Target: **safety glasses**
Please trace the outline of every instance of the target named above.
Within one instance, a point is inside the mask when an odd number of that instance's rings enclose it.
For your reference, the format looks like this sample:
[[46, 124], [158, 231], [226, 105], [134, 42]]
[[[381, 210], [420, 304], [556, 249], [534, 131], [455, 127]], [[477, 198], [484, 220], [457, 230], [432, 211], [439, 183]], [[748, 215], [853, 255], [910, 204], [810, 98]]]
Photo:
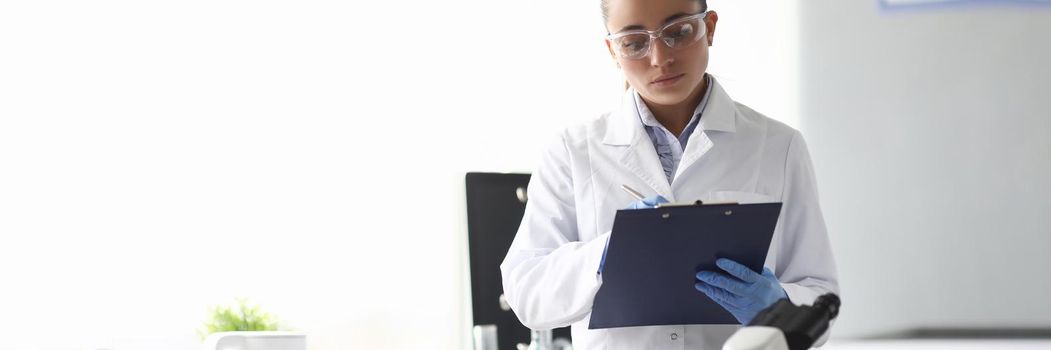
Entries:
[[707, 29], [705, 22], [708, 12], [700, 13], [681, 18], [669, 23], [657, 31], [639, 30], [629, 30], [607, 35], [607, 39], [611, 41], [613, 49], [618, 56], [629, 59], [641, 59], [649, 55], [653, 45], [654, 39], [661, 39], [669, 48], [676, 49], [687, 47], [697, 42], [706, 35]]

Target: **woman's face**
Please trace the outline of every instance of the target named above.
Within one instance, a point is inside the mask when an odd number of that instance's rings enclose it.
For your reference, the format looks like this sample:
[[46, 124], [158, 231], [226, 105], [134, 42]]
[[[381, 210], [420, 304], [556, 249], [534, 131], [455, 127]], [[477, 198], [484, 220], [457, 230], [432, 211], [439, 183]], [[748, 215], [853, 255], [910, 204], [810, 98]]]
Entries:
[[[708, 62], [708, 48], [711, 44], [718, 16], [711, 11], [703, 22], [706, 32], [698, 41], [678, 48], [670, 48], [664, 41], [655, 39], [650, 43], [649, 54], [637, 59], [625, 57], [619, 52], [618, 44], [607, 39], [606, 43], [614, 59], [622, 69], [628, 81], [647, 102], [665, 105], [677, 105], [700, 95], [700, 90]], [[660, 30], [666, 25], [684, 17], [700, 13], [703, 9], [699, 1], [689, 0], [608, 0], [608, 11], [607, 30], [614, 35], [630, 30], [642, 29], [652, 31]]]

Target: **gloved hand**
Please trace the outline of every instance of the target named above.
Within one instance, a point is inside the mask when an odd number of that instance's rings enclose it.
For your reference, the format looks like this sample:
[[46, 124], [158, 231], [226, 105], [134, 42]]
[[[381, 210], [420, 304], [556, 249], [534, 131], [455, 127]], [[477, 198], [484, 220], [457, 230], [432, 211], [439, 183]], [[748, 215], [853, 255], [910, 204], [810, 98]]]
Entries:
[[[662, 196], [658, 195], [649, 197], [631, 203], [624, 209], [627, 210], [644, 209], [653, 208], [657, 205], [663, 203], [668, 203], [669, 201]], [[606, 243], [597, 273], [600, 274], [602, 272], [606, 255], [606, 251], [608, 250], [609, 239], [608, 237]]]
[[670, 202], [662, 196], [657, 195], [638, 200], [631, 203], [625, 208], [626, 210], [643, 209], [647, 209], [656, 207], [659, 204]]
[[702, 271], [697, 273], [696, 277], [699, 281], [695, 285], [696, 289], [704, 293], [729, 312], [743, 325], [748, 323], [761, 311], [783, 298], [788, 298], [786, 293], [773, 273], [769, 268], [765, 268], [761, 275], [756, 273], [747, 267], [729, 259], [721, 258], [715, 262], [719, 268], [729, 273], [729, 275], [712, 271]]

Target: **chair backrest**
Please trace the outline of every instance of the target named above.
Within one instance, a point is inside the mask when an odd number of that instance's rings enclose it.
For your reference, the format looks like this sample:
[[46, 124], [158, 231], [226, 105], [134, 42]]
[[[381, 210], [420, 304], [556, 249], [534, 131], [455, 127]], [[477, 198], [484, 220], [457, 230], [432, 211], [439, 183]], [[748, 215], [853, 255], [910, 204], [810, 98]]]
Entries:
[[[473, 325], [495, 325], [499, 349], [514, 349], [518, 343], [529, 343], [531, 338], [530, 330], [520, 323], [516, 317], [499, 298], [503, 294], [501, 273], [499, 267], [513, 240], [523, 216], [527, 200], [526, 191], [531, 174], [497, 173], [481, 173], [474, 172], [466, 174], [467, 215]], [[570, 333], [568, 328], [554, 329], [554, 337], [570, 339]]]
[[273, 332], [253, 331], [251, 332], [225, 332], [213, 333], [206, 338], [201, 350], [307, 350], [306, 335], [301, 333], [285, 332]]

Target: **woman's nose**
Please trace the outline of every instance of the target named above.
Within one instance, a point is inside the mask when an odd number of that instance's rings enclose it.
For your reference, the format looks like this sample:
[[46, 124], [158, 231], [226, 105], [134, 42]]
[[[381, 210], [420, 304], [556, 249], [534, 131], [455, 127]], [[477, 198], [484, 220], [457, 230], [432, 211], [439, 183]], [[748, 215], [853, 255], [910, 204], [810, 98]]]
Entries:
[[652, 66], [657, 67], [665, 65], [673, 61], [672, 53], [672, 49], [662, 40], [657, 39], [652, 41], [651, 45], [650, 60]]

